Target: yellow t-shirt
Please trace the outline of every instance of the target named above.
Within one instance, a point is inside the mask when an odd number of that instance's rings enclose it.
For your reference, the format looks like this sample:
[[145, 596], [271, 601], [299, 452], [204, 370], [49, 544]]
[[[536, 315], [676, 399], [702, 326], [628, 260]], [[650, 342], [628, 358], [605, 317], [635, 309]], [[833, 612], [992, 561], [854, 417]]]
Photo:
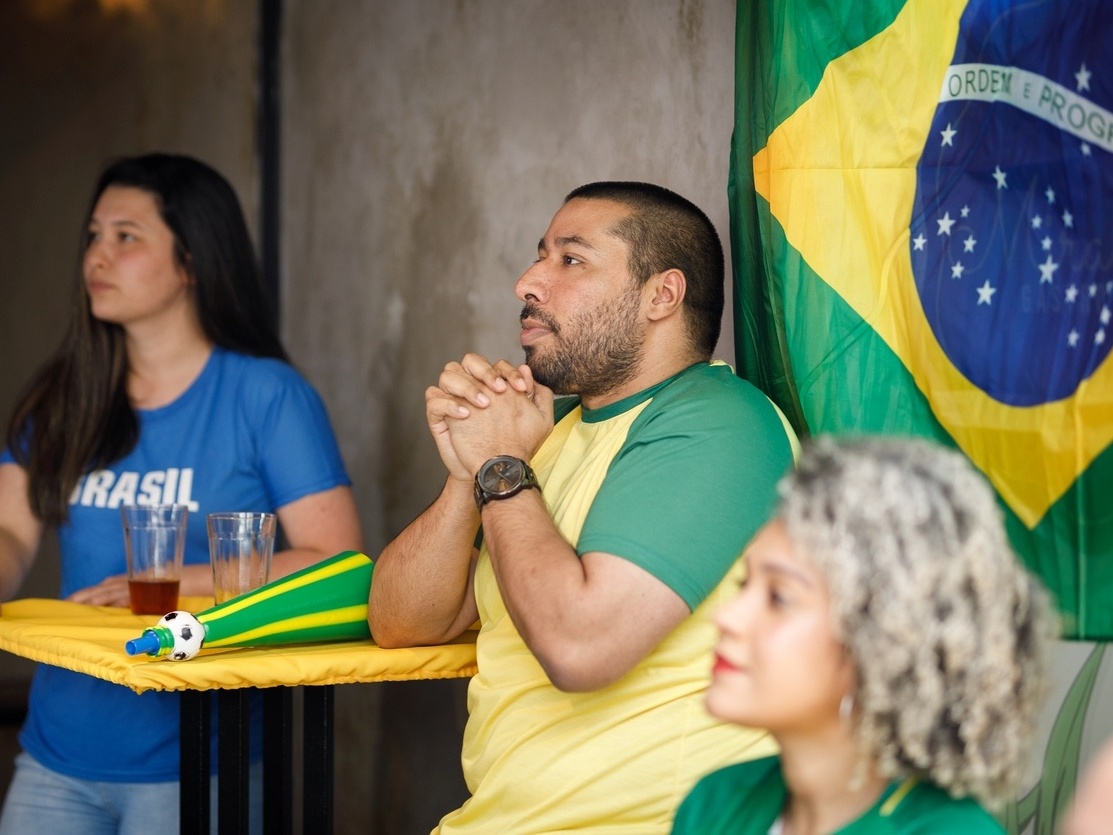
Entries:
[[[577, 406], [559, 422], [532, 462], [556, 525], [580, 553], [599, 549], [641, 564], [696, 605], [695, 611], [632, 671], [605, 689], [586, 693], [557, 691], [518, 633], [505, 609], [486, 548], [481, 551], [474, 581], [481, 625], [477, 646], [479, 672], [470, 685], [462, 765], [472, 798], [441, 822], [439, 833], [547, 833], [577, 831], [647, 835], [667, 833], [679, 802], [702, 775], [731, 762], [771, 754], [775, 749], [767, 734], [717, 722], [705, 711], [703, 695], [709, 682], [716, 631], [710, 617], [737, 589], [741, 567], [736, 559], [772, 505], [775, 482], [792, 461], [784, 427], [769, 401], [723, 366], [700, 364], [648, 391], [587, 415]], [[672, 508], [677, 515], [661, 522], [661, 507]], [[661, 499], [645, 509], [648, 494]]]

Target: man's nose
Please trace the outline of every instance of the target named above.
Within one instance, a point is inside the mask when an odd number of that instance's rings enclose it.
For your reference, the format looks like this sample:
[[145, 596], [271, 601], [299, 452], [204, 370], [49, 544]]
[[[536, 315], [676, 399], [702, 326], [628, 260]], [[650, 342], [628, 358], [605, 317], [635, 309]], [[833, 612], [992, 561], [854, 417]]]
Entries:
[[532, 300], [540, 302], [544, 302], [547, 296], [546, 288], [547, 284], [544, 274], [543, 261], [538, 261], [525, 270], [516, 282], [515, 293], [518, 299], [522, 301]]

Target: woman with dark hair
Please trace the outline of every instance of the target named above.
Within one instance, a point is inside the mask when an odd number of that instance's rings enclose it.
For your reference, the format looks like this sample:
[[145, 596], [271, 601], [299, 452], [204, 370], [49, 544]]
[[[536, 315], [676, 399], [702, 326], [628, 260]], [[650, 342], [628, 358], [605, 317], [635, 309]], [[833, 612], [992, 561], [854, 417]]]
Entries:
[[[36, 557], [44, 531], [56, 530], [61, 554], [61, 597], [94, 605], [128, 605], [120, 505], [185, 503], [190, 509], [181, 595], [212, 594], [204, 514], [226, 510], [276, 512], [287, 548], [274, 555], [271, 578], [282, 576], [345, 549], [362, 549], [360, 526], [349, 481], [322, 401], [288, 361], [274, 326], [239, 201], [227, 181], [209, 166], [184, 155], [153, 154], [119, 160], [101, 175], [90, 203], [82, 271], [69, 330], [57, 352], [33, 379], [13, 412], [0, 462], [0, 599], [13, 598]], [[35, 674], [15, 775], [0, 820], [0, 833], [164, 832], [177, 829], [178, 697], [170, 693], [133, 694], [124, 687], [44, 664]]]
[[746, 550], [747, 575], [741, 593], [716, 616], [720, 632], [707, 706], [712, 715], [730, 722], [768, 729], [781, 747], [781, 755], [726, 767], [703, 778], [683, 802], [674, 821], [674, 835], [869, 833], [1003, 833], [1001, 826], [986, 810], [1015, 796], [1045, 685], [1044, 663], [1052, 622], [1044, 591], [1014, 558], [992, 490], [962, 455], [924, 441], [881, 439], [837, 442], [825, 437], [805, 448], [796, 470], [783, 478], [779, 510]]

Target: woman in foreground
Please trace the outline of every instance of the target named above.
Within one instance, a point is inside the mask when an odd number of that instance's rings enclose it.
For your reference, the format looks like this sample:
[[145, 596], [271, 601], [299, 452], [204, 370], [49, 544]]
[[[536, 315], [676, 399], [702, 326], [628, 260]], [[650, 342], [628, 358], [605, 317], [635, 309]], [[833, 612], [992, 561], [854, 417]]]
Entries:
[[707, 705], [711, 713], [727, 721], [768, 728], [781, 746], [781, 755], [727, 767], [703, 778], [680, 806], [674, 825], [674, 835], [729, 833], [816, 835], [820, 833], [998, 833], [1004, 831], [985, 809], [1014, 796], [1043, 689], [1044, 652], [1050, 619], [1044, 592], [1013, 557], [991, 489], [961, 455], [921, 441], [883, 440], [844, 442], [822, 439], [806, 448], [797, 469], [782, 481], [780, 508], [747, 550], [748, 576], [739, 595], [720, 612], [717, 622], [721, 632]]

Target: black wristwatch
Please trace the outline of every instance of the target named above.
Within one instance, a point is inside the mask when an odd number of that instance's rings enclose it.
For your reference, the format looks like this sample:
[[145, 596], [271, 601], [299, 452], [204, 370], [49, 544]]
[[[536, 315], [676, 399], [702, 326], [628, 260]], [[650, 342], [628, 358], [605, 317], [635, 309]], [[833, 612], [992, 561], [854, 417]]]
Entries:
[[510, 498], [525, 489], [532, 488], [540, 489], [540, 485], [528, 463], [518, 458], [507, 456], [497, 456], [486, 461], [477, 472], [474, 485], [474, 495], [477, 507], [481, 509], [488, 501]]

